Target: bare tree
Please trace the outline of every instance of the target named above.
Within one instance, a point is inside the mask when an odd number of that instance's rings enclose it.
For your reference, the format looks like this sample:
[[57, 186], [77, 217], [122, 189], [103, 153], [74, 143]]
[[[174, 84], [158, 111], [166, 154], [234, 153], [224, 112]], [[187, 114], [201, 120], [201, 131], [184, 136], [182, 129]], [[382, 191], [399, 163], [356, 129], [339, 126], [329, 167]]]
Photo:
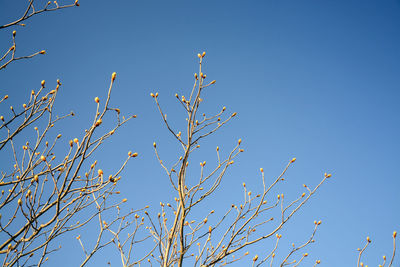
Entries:
[[[206, 82], [207, 77], [202, 66], [206, 53], [198, 54], [200, 68], [194, 77], [194, 83], [189, 95], [175, 96], [186, 117], [184, 130], [174, 129], [161, 106], [158, 93], [151, 93], [164, 124], [176, 142], [181, 154], [171, 166], [167, 166], [162, 156], [162, 149], [154, 142], [153, 147], [158, 161], [171, 185], [171, 203], [160, 203], [161, 211], [154, 217], [146, 211], [146, 228], [154, 240], [146, 243], [148, 253], [135, 258], [131, 253], [138, 227], [135, 228], [135, 232], [116, 246], [120, 252], [123, 266], [131, 266], [145, 262], [161, 266], [224, 266], [241, 260], [247, 256], [249, 247], [267, 240], [271, 240], [276, 243], [266, 255], [254, 255], [251, 261], [253, 266], [299, 266], [310, 254], [304, 250], [315, 241], [314, 237], [322, 221], [314, 221], [314, 228], [311, 232], [310, 237], [301, 244], [293, 245], [286, 256], [277, 258], [277, 254], [279, 242], [282, 236], [281, 231], [289, 220], [293, 218], [327, 180], [331, 178], [331, 174], [325, 173], [320, 182], [314, 187], [303, 185], [305, 191], [296, 198], [287, 200], [283, 193], [273, 197], [272, 192], [284, 181], [289, 179], [285, 173], [295, 163], [296, 158], [290, 159], [280, 175], [272, 180], [265, 178], [263, 168], [260, 169], [260, 192], [251, 192], [243, 182], [243, 191], [244, 197], [239, 204], [232, 204], [224, 214], [216, 214], [212, 206], [201, 206], [206, 199], [215, 198], [229, 169], [235, 162], [236, 158], [244, 151], [241, 147], [242, 140], [240, 138], [227, 155], [221, 155], [219, 147], [216, 147], [216, 153], [211, 162], [201, 161], [198, 174], [188, 168], [193, 153], [198, 150], [207, 137], [213, 134], [235, 117], [237, 113], [227, 114], [225, 106], [216, 114], [200, 113], [199, 109], [203, 101], [202, 96], [203, 91], [214, 85], [216, 81]], [[199, 218], [196, 209], [200, 209], [208, 214], [204, 218]], [[388, 266], [392, 266], [395, 249], [394, 243], [393, 255]], [[320, 264], [321, 260], [316, 258], [313, 266]], [[364, 266], [359, 260], [357, 267]], [[360, 257], [366, 247], [360, 250]], [[395, 242], [396, 231], [393, 236]]]
[[[238, 196], [235, 204], [229, 205], [224, 213], [217, 213], [212, 207], [203, 204], [215, 197], [223, 186], [228, 172], [240, 154], [244, 152], [240, 138], [225, 155], [218, 146], [208, 162], [201, 160], [198, 173], [188, 166], [194, 162], [193, 155], [208, 138], [235, 118], [236, 113], [227, 114], [225, 106], [215, 114], [201, 113], [203, 92], [215, 84], [215, 80], [208, 82], [202, 66], [206, 53], [198, 54], [199, 70], [195, 75], [192, 89], [187, 93], [175, 96], [185, 115], [184, 129], [174, 129], [160, 103], [158, 93], [151, 93], [163, 123], [175, 140], [180, 154], [170, 167], [163, 159], [163, 147], [153, 143], [155, 155], [170, 184], [171, 200], [166, 203], [160, 202], [160, 211], [155, 216], [147, 211], [148, 206], [123, 213], [120, 207], [126, 200], [113, 197], [121, 192], [115, 190], [121, 173], [130, 159], [137, 157], [138, 153], [129, 152], [126, 159], [113, 174], [106, 176], [94, 158], [101, 145], [123, 125], [136, 116], [123, 117], [119, 109], [110, 106], [111, 93], [117, 74], [112, 73], [107, 98], [102, 102], [97, 96], [94, 100], [95, 110], [93, 120], [81, 136], [65, 142], [61, 134], [54, 130], [59, 122], [73, 116], [73, 112], [60, 116], [54, 114], [55, 101], [62, 84], [58, 79], [52, 90], [47, 90], [45, 81], [41, 82], [37, 90], [33, 90], [21, 108], [10, 107], [9, 113], [0, 115], [0, 151], [10, 159], [0, 170], [0, 257], [3, 266], [40, 266], [46, 262], [50, 254], [60, 249], [53, 242], [66, 233], [75, 231], [84, 256], [80, 266], [86, 265], [96, 252], [109, 245], [115, 245], [120, 256], [122, 267], [145, 264], [164, 266], [222, 266], [237, 262], [249, 256], [252, 266], [300, 266], [309, 255], [306, 249], [313, 243], [321, 221], [315, 221], [308, 238], [301, 244], [294, 245], [285, 256], [278, 255], [283, 229], [332, 175], [325, 173], [317, 185], [310, 187], [303, 184], [304, 192], [291, 199], [283, 194], [273, 195], [283, 182], [289, 180], [287, 172], [297, 159], [291, 158], [278, 177], [266, 179], [264, 170], [260, 167], [258, 192], [253, 192], [243, 182], [243, 196]], [[34, 1], [30, 0], [24, 14], [18, 19], [1, 27], [22, 26], [24, 21], [37, 14], [80, 5], [77, 1], [65, 6], [51, 1], [39, 10], [35, 9]], [[0, 70], [16, 60], [44, 54], [44, 50], [28, 56], [16, 57], [15, 30], [12, 35], [12, 46], [0, 59]], [[88, 225], [98, 225], [98, 235], [90, 245], [79, 235]], [[263, 255], [249, 255], [248, 249], [255, 244], [263, 244], [268, 240], [274, 245]], [[103, 123], [106, 113], [115, 113], [114, 127], [106, 130]], [[357, 267], [364, 266], [360, 259], [371, 241], [368, 236], [366, 245], [359, 252]], [[393, 266], [396, 247], [394, 231], [393, 236], [393, 251], [387, 266]], [[1, 105], [6, 105], [8, 94], [0, 100]], [[315, 258], [314, 267], [322, 262]], [[206, 215], [199, 217], [199, 209]], [[382, 266], [386, 265], [386, 255]]]
[[[44, 94], [45, 84], [43, 80], [37, 93], [33, 90], [28, 101], [19, 112], [11, 106], [9, 119], [0, 118], [3, 122], [0, 128], [3, 137], [0, 143], [0, 152], [9, 154], [14, 163], [1, 170], [0, 185], [2, 189], [0, 200], [0, 208], [3, 212], [0, 223], [0, 233], [1, 239], [0, 254], [4, 255], [3, 262], [4, 266], [23, 265], [32, 255], [41, 254], [38, 266], [47, 259], [47, 255], [56, 249], [49, 250], [50, 243], [59, 236], [67, 232], [83, 227], [96, 217], [100, 219], [103, 212], [116, 207], [121, 203], [109, 205], [106, 201], [115, 191], [115, 186], [122, 171], [130, 158], [136, 157], [137, 153], [129, 153], [127, 158], [120, 168], [108, 178], [104, 178], [103, 171], [97, 167], [95, 159], [87, 169], [84, 163], [88, 161], [105, 140], [112, 136], [119, 128], [135, 116], [120, 119], [120, 111], [116, 108], [109, 107], [110, 93], [117, 74], [113, 73], [107, 98], [102, 108], [99, 98], [94, 98], [97, 106], [93, 121], [82, 137], [61, 143], [62, 135], [58, 133], [51, 142], [52, 128], [60, 121], [75, 114], [71, 113], [60, 117], [53, 114], [54, 103], [61, 84], [58, 80], [56, 88]], [[104, 115], [110, 111], [115, 112], [117, 117], [115, 126], [104, 134], [98, 134]], [[22, 144], [14, 141], [21, 132], [33, 129], [36, 137], [31, 142], [27, 141]], [[68, 147], [65, 154], [56, 156], [55, 150], [61, 146]], [[122, 220], [122, 216], [117, 215], [115, 221]], [[32, 125], [43, 125], [41, 128]], [[1, 102], [9, 98], [5, 96]]]
[[[96, 97], [93, 103], [94, 117], [81, 137], [63, 141], [62, 133], [55, 133], [55, 126], [68, 117], [74, 116], [73, 112], [60, 116], [54, 113], [55, 100], [62, 84], [58, 79], [52, 90], [47, 90], [44, 79], [37, 90], [30, 91], [25, 103], [18, 107], [10, 106], [9, 112], [0, 115], [0, 152], [4, 159], [8, 158], [9, 162], [1, 164], [0, 183], [0, 259], [3, 266], [40, 266], [47, 261], [49, 254], [61, 248], [54, 245], [55, 240], [66, 233], [77, 229], [81, 230], [95, 220], [99, 221], [101, 231], [93, 248], [86, 251], [82, 266], [99, 250], [114, 241], [113, 237], [105, 239], [102, 233], [104, 229], [110, 229], [119, 223], [120, 231], [131, 224], [129, 220], [137, 211], [131, 211], [126, 214], [121, 214], [119, 205], [126, 202], [126, 198], [119, 201], [112, 196], [120, 193], [115, 190], [120, 174], [130, 159], [136, 157], [137, 153], [128, 152], [127, 158], [115, 172], [106, 177], [94, 158], [95, 151], [122, 126], [137, 115], [124, 118], [118, 108], [110, 107], [110, 98], [116, 75], [112, 73], [107, 98], [103, 101]], [[30, 0], [23, 15], [15, 21], [0, 27], [2, 29], [13, 26], [23, 26], [22, 22], [37, 14], [80, 5], [77, 0], [70, 5], [59, 5], [56, 1], [47, 3], [42, 9], [35, 9], [34, 1]], [[7, 65], [16, 60], [33, 57], [38, 54], [45, 54], [44, 50], [25, 57], [16, 57], [15, 30], [12, 35], [13, 45], [0, 59], [0, 69], [4, 69]], [[115, 112], [115, 123], [111, 129], [104, 129], [103, 120], [106, 113]], [[107, 223], [102, 217], [107, 213], [111, 213], [113, 219]], [[10, 96], [5, 95], [0, 101], [3, 108]]]
[[[160, 203], [162, 209], [155, 220], [148, 216], [152, 224], [149, 228], [153, 237], [157, 242], [159, 256], [152, 258], [162, 266], [182, 266], [185, 262], [189, 262], [195, 266], [205, 266], [224, 265], [238, 261], [247, 255], [246, 249], [250, 246], [263, 240], [276, 237], [276, 247], [263, 259], [258, 262], [258, 256], [254, 256], [253, 263], [259, 265], [269, 260], [273, 261], [275, 257], [274, 252], [277, 248], [281, 236], [279, 232], [287, 222], [304, 204], [308, 202], [318, 189], [331, 175], [327, 173], [314, 189], [304, 185], [306, 192], [302, 193], [298, 198], [285, 202], [284, 194], [280, 194], [272, 200], [267, 200], [271, 191], [281, 183], [286, 172], [296, 159], [291, 159], [280, 175], [270, 183], [266, 182], [263, 169], [260, 169], [260, 182], [262, 191], [254, 193], [247, 188], [243, 182], [244, 198], [239, 205], [234, 204], [211, 225], [208, 218], [218, 216], [211, 207], [206, 217], [199, 220], [192, 218], [191, 214], [206, 198], [212, 198], [220, 186], [228, 170], [234, 163], [235, 158], [244, 151], [241, 147], [241, 138], [226, 156], [220, 155], [219, 147], [216, 148], [216, 154], [212, 163], [200, 162], [200, 174], [189, 174], [188, 166], [192, 153], [200, 148], [201, 143], [209, 136], [213, 134], [235, 117], [237, 113], [227, 114], [225, 106], [216, 114], [200, 114], [199, 109], [203, 100], [202, 95], [203, 91], [215, 84], [215, 80], [207, 82], [202, 66], [205, 53], [198, 54], [199, 62], [199, 71], [195, 74], [193, 88], [188, 96], [175, 94], [179, 104], [183, 106], [186, 117], [186, 126], [183, 132], [171, 128], [166, 115], [163, 111], [159, 102], [158, 93], [152, 94], [165, 125], [176, 140], [181, 149], [182, 153], [173, 166], [165, 166], [156, 144], [154, 143], [155, 154], [170, 181], [172, 190], [176, 194], [174, 205]], [[291, 258], [299, 251], [312, 242], [315, 233], [321, 222], [315, 222], [315, 227], [310, 239], [303, 245], [295, 248], [282, 262], [282, 266], [290, 263]], [[273, 226], [269, 232], [257, 231], [266, 225]], [[279, 209], [279, 216], [275, 218], [269, 214], [275, 209]]]

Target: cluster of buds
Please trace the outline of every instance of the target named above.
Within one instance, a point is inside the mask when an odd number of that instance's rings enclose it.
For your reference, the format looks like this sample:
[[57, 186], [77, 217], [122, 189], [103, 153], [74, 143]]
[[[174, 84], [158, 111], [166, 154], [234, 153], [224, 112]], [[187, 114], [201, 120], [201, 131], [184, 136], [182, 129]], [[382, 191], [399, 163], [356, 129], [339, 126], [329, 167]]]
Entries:
[[152, 93], [150, 93], [150, 96], [154, 98], [157, 98], [158, 96], [158, 91], [156, 94]]
[[198, 55], [198, 59], [199, 57], [201, 59], [205, 57], [206, 53], [206, 52], [201, 53], [203, 54], [198, 53], [197, 57]]

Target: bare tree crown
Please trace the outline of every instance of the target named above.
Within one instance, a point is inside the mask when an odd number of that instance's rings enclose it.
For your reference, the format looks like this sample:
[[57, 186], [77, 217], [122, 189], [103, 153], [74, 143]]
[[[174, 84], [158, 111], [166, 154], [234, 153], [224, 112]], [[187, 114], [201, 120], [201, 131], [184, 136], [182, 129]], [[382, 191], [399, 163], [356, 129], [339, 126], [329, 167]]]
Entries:
[[[55, 241], [73, 231], [84, 255], [80, 266], [86, 265], [96, 253], [108, 246], [114, 246], [119, 254], [122, 266], [146, 265], [173, 266], [222, 266], [246, 260], [253, 266], [299, 266], [312, 256], [307, 250], [315, 240], [316, 233], [321, 224], [321, 220], [314, 221], [308, 239], [299, 244], [293, 244], [288, 253], [283, 256], [279, 252], [282, 230], [287, 224], [332, 176], [329, 172], [322, 175], [320, 182], [314, 186], [303, 185], [303, 192], [294, 198], [273, 192], [286, 180], [290, 180], [286, 172], [296, 163], [296, 158], [290, 159], [276, 178], [266, 178], [262, 167], [259, 172], [259, 186], [257, 191], [251, 191], [245, 182], [242, 186], [243, 195], [237, 196], [238, 202], [227, 207], [224, 213], [215, 212], [214, 207], [204, 207], [204, 203], [217, 195], [229, 170], [243, 151], [241, 138], [231, 147], [229, 153], [221, 153], [219, 146], [207, 161], [200, 161], [198, 173], [188, 167], [194, 163], [193, 155], [208, 138], [235, 118], [236, 112], [228, 114], [224, 106], [216, 114], [201, 113], [204, 91], [215, 85], [215, 80], [209, 81], [204, 69], [206, 52], [197, 54], [199, 67], [190, 90], [181, 95], [175, 94], [176, 100], [186, 119], [184, 129], [174, 129], [161, 104], [161, 96], [157, 93], [150, 94], [167, 130], [175, 139], [179, 155], [170, 166], [163, 159], [166, 154], [162, 144], [153, 143], [154, 153], [170, 184], [170, 201], [166, 203], [160, 202], [159, 212], [152, 214], [147, 206], [122, 213], [121, 206], [128, 200], [119, 196], [116, 186], [128, 161], [138, 156], [137, 152], [128, 152], [126, 159], [111, 173], [106, 173], [95, 159], [96, 153], [101, 153], [101, 146], [122, 126], [137, 115], [122, 116], [120, 109], [110, 105], [111, 94], [117, 75], [114, 71], [111, 75], [109, 88], [106, 99], [93, 98], [93, 118], [81, 135], [69, 140], [64, 140], [63, 133], [55, 130], [60, 122], [74, 116], [73, 112], [58, 116], [54, 111], [57, 96], [62, 87], [60, 79], [53, 83], [44, 81], [38, 82], [36, 89], [31, 91], [21, 106], [5, 108], [9, 95], [4, 95], [0, 100], [3, 110], [0, 116], [0, 154], [9, 160], [0, 166], [0, 260], [3, 266], [40, 266], [46, 263], [52, 254], [62, 248], [55, 245]], [[24, 26], [25, 21], [38, 14], [78, 6], [78, 0], [61, 6], [57, 1], [49, 2], [40, 7], [33, 0], [29, 0], [21, 17], [0, 27], [0, 29]], [[27, 59], [46, 52], [42, 50], [27, 56], [18, 56], [17, 51], [16, 30], [11, 34], [11, 46], [0, 56], [0, 72], [16, 60]], [[274, 246], [262, 255], [249, 255], [249, 250], [256, 244], [263, 246], [268, 239]], [[96, 226], [98, 230], [93, 242], [87, 242], [81, 235], [87, 226]], [[393, 232], [393, 251], [390, 258], [383, 257], [383, 262], [380, 266], [393, 266], [396, 248], [397, 232]], [[357, 267], [365, 266], [361, 257], [372, 240], [367, 236], [366, 245], [358, 250]], [[113, 127], [107, 129], [103, 123], [108, 112], [115, 115]], [[196, 212], [200, 208], [206, 216], [199, 218]], [[313, 258], [314, 267], [322, 262], [319, 258]], [[136, 252], [139, 247], [142, 254]]]

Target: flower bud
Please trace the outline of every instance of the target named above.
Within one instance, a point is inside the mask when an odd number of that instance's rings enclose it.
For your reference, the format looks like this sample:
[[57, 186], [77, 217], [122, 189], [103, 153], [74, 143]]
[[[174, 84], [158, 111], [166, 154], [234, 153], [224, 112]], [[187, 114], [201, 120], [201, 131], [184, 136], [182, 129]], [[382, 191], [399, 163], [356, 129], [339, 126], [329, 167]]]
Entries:
[[95, 126], [98, 126], [102, 123], [102, 119], [101, 118], [96, 121]]

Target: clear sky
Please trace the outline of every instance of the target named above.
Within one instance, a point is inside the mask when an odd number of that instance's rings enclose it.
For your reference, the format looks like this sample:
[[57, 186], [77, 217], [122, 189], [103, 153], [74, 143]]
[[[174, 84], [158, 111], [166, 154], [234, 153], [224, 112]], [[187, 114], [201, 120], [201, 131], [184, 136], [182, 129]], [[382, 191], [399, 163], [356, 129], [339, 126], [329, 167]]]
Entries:
[[[197, 52], [206, 51], [205, 71], [207, 78], [218, 81], [204, 96], [204, 111], [213, 113], [225, 105], [229, 112], [237, 111], [238, 115], [228, 126], [205, 142], [199, 160], [215, 160], [214, 149], [218, 144], [225, 153], [242, 137], [245, 151], [228, 173], [216, 197], [216, 204], [221, 210], [230, 206], [231, 201], [242, 199], [241, 185], [244, 180], [255, 193], [260, 185], [259, 167], [263, 167], [269, 180], [277, 176], [292, 157], [297, 158], [280, 190], [292, 199], [302, 192], [302, 183], [314, 187], [323, 177], [324, 172], [332, 173], [332, 177], [283, 231], [282, 250], [289, 249], [291, 242], [303, 241], [313, 229], [313, 220], [323, 220], [315, 243], [307, 249], [312, 263], [318, 257], [325, 266], [356, 266], [357, 247], [363, 246], [368, 235], [373, 241], [363, 261], [372, 267], [380, 264], [382, 255], [392, 253], [392, 230], [400, 230], [400, 155], [400, 0], [358, 0], [251, 1], [226, 0], [210, 1], [82, 1], [80, 7], [36, 16], [26, 22], [27, 27], [11, 28], [0, 31], [0, 44], [2, 51], [8, 49], [12, 30], [16, 29], [19, 55], [46, 49], [47, 55], [13, 63], [0, 72], [0, 93], [9, 95], [11, 104], [20, 107], [32, 89], [39, 88], [41, 79], [54, 86], [58, 78], [64, 83], [58, 96], [57, 110], [62, 113], [74, 110], [77, 116], [64, 122], [66, 139], [80, 135], [89, 124], [95, 109], [94, 96], [105, 97], [111, 73], [118, 72], [111, 104], [119, 107], [124, 114], [137, 114], [138, 118], [128, 124], [105, 145], [97, 158], [105, 171], [115, 170], [125, 157], [128, 150], [137, 151], [140, 156], [129, 164], [120, 185], [121, 195], [128, 198], [127, 205], [134, 209], [150, 203], [153, 213], [158, 212], [160, 201], [171, 202], [173, 197], [168, 189], [168, 180], [155, 158], [152, 143], [156, 141], [162, 158], [167, 162], [173, 161], [169, 155], [175, 155], [179, 148], [163, 125], [149, 92], [157, 92], [170, 120], [175, 120], [177, 126], [183, 124], [183, 113], [173, 94], [187, 94], [192, 87], [193, 73], [197, 71]], [[21, 15], [26, 1], [1, 0], [0, 5], [0, 25]], [[105, 250], [90, 267], [109, 261], [117, 267], [119, 262], [116, 250]], [[48, 265], [73, 266], [81, 255], [80, 251], [62, 262], [55, 257]], [[267, 241], [250, 249], [251, 255], [264, 253], [273, 245]], [[9, 112], [8, 105], [0, 105], [1, 114]], [[77, 246], [76, 240], [71, 236], [69, 246]], [[70, 253], [68, 245], [61, 254]], [[240, 265], [246, 267], [251, 257]], [[394, 266], [400, 264], [398, 257]]]

